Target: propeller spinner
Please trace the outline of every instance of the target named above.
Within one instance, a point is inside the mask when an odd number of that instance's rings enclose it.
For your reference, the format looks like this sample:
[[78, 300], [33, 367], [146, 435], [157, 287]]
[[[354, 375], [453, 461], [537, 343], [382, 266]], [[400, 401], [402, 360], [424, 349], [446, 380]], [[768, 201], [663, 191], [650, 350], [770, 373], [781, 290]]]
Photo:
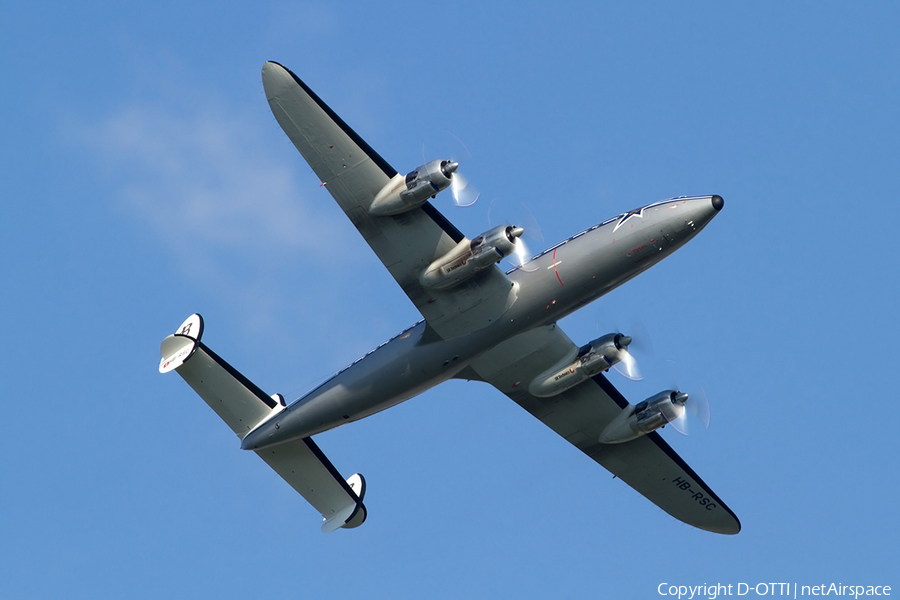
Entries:
[[[460, 207], [472, 206], [480, 197], [480, 191], [473, 185], [458, 170], [461, 163], [471, 158], [471, 153], [463, 142], [453, 133], [446, 131], [446, 135], [454, 140], [450, 145], [456, 147], [455, 151], [448, 152], [451, 156], [455, 156], [459, 158], [442, 161], [441, 170], [444, 176], [450, 180], [450, 189], [454, 204]], [[425, 160], [426, 150], [424, 142], [422, 148], [423, 160]]]
[[488, 221], [493, 226], [504, 223], [516, 223], [520, 225], [512, 225], [513, 230], [520, 232], [515, 236], [513, 252], [506, 257], [513, 266], [531, 272], [537, 268], [529, 264], [533, 254], [531, 248], [540, 245], [543, 241], [543, 235], [537, 220], [531, 212], [524, 204], [507, 202], [495, 199], [490, 204], [488, 211]]
[[705, 392], [702, 388], [697, 392], [690, 394], [679, 392], [674, 392], [672, 398], [672, 402], [674, 406], [680, 409], [680, 414], [670, 423], [676, 431], [684, 435], [689, 435], [689, 431], [695, 424], [699, 423], [705, 428], [709, 427], [710, 417], [710, 413], [709, 402]]

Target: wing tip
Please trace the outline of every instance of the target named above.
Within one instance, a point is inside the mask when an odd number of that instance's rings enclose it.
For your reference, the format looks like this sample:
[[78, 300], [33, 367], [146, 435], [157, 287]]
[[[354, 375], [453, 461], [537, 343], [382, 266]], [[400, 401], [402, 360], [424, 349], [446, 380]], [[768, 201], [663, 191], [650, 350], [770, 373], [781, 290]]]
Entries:
[[265, 73], [268, 71], [272, 71], [275, 67], [277, 67], [288, 73], [292, 73], [285, 66], [281, 64], [276, 61], [272, 61], [268, 60], [270, 61], [265, 61], [262, 68], [262, 72]]
[[204, 323], [201, 315], [195, 313], [188, 317], [179, 327], [174, 334], [170, 335], [164, 339], [160, 347], [162, 356], [158, 368], [159, 372], [165, 374], [179, 367], [191, 357], [198, 346], [203, 333]]
[[713, 529], [713, 528], [708, 529], [708, 531], [725, 535], [735, 535], [741, 532], [742, 526], [738, 518], [729, 510], [729, 514], [733, 517], [733, 522], [723, 527]]
[[[376, 152], [351, 128], [302, 80], [288, 68], [275, 61], [266, 61], [262, 67], [263, 84], [267, 97], [271, 103], [273, 99], [283, 91], [284, 79], [292, 81], [342, 130], [384, 173], [390, 179], [399, 173]], [[280, 74], [275, 67], [282, 69]]]

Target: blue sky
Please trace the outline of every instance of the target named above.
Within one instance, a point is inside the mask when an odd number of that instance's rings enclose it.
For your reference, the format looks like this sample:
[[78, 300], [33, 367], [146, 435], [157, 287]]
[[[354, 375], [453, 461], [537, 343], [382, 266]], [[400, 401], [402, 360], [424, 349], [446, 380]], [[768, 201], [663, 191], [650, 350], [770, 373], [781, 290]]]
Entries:
[[[8, 2], [0, 9], [0, 180], [3, 184], [0, 224], [0, 376], [5, 432], [0, 442], [0, 595], [11, 598], [308, 597], [657, 597], [658, 584], [790, 582], [899, 586], [896, 439], [897, 252], [892, 242], [900, 211], [896, 165], [900, 156], [900, 9], [890, 2], [853, 3], [486, 3], [462, 3], [156, 3], [141, 5]], [[453, 381], [386, 412], [316, 438], [340, 471], [367, 476], [369, 520], [361, 529], [322, 535], [316, 512], [250, 452], [177, 376], [157, 373], [159, 342], [193, 311], [205, 316], [205, 342], [264, 389], [294, 398], [420, 317], [283, 135], [267, 106], [259, 75], [264, 60], [277, 60], [298, 74], [401, 173], [465, 143], [472, 157], [462, 166], [484, 198], [468, 210], [438, 202], [439, 209], [470, 237], [486, 229], [488, 202], [525, 203], [540, 223], [546, 246], [633, 207], [676, 195], [721, 194], [726, 208], [696, 239], [662, 264], [561, 322], [579, 344], [618, 328], [646, 330], [652, 341], [641, 382], [610, 379], [634, 403], [667, 386], [704, 387], [712, 402], [712, 427], [692, 437], [662, 434], [739, 516], [744, 530], [732, 538], [700, 532], [670, 518], [490, 387]]]

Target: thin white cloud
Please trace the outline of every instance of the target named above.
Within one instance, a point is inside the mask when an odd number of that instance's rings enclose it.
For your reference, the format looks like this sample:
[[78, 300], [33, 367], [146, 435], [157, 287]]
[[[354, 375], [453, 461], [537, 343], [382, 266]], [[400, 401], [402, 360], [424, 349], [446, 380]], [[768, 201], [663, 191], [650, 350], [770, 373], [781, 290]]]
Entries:
[[[272, 133], [277, 126], [271, 117], [254, 120], [237, 110], [211, 108], [208, 101], [191, 108], [137, 102], [123, 107], [94, 123], [79, 123], [74, 129], [78, 141], [98, 157], [114, 187], [118, 206], [147, 226], [159, 238], [162, 253], [179, 266], [188, 281], [216, 294], [228, 294], [248, 317], [244, 327], [257, 332], [273, 329], [281, 308], [289, 300], [273, 294], [278, 274], [289, 264], [297, 264], [298, 277], [304, 268], [323, 269], [340, 259], [331, 250], [334, 239], [347, 230], [336, 222], [339, 214], [323, 202], [329, 195], [317, 192], [314, 177], [300, 177], [308, 168], [287, 142]], [[310, 190], [300, 190], [299, 180], [304, 179]]]
[[178, 245], [201, 243], [214, 246], [247, 248], [273, 244], [288, 248], [314, 250], [323, 239], [320, 214], [312, 223], [296, 183], [297, 162], [275, 156], [260, 143], [262, 137], [239, 115], [225, 115], [220, 111], [179, 114], [152, 107], [128, 106], [94, 125], [82, 129], [91, 147], [99, 152], [113, 171], [125, 203], [169, 240]]

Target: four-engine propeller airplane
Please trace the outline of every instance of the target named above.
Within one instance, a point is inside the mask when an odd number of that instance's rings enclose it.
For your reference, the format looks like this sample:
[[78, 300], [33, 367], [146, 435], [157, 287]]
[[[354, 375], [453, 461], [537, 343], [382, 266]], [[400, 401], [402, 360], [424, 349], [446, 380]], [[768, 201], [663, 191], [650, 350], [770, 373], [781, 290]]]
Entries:
[[522, 228], [502, 224], [469, 241], [428, 201], [453, 184], [458, 164], [436, 159], [404, 176], [396, 171], [287, 68], [270, 61], [261, 70], [265, 92], [278, 123], [424, 318], [288, 406], [279, 394], [269, 396], [202, 343], [204, 323], [195, 313], [162, 342], [160, 372], [176, 370], [238, 435], [243, 449], [253, 450], [323, 515], [322, 531], [357, 527], [366, 519], [364, 479], [358, 473], [345, 480], [312, 440], [314, 435], [384, 410], [451, 378], [482, 381], [491, 384], [568, 441], [676, 519], [708, 531], [733, 534], [741, 530], [737, 517], [654, 430], [682, 417], [689, 396], [670, 389], [632, 406], [602, 373], [617, 364], [629, 375], [633, 367], [627, 335], [610, 333], [579, 348], [557, 327], [557, 321], [654, 265], [693, 238], [724, 206], [721, 196], [682, 197], [651, 204], [602, 222], [544, 251], [522, 267], [504, 273], [496, 264], [518, 249]]

